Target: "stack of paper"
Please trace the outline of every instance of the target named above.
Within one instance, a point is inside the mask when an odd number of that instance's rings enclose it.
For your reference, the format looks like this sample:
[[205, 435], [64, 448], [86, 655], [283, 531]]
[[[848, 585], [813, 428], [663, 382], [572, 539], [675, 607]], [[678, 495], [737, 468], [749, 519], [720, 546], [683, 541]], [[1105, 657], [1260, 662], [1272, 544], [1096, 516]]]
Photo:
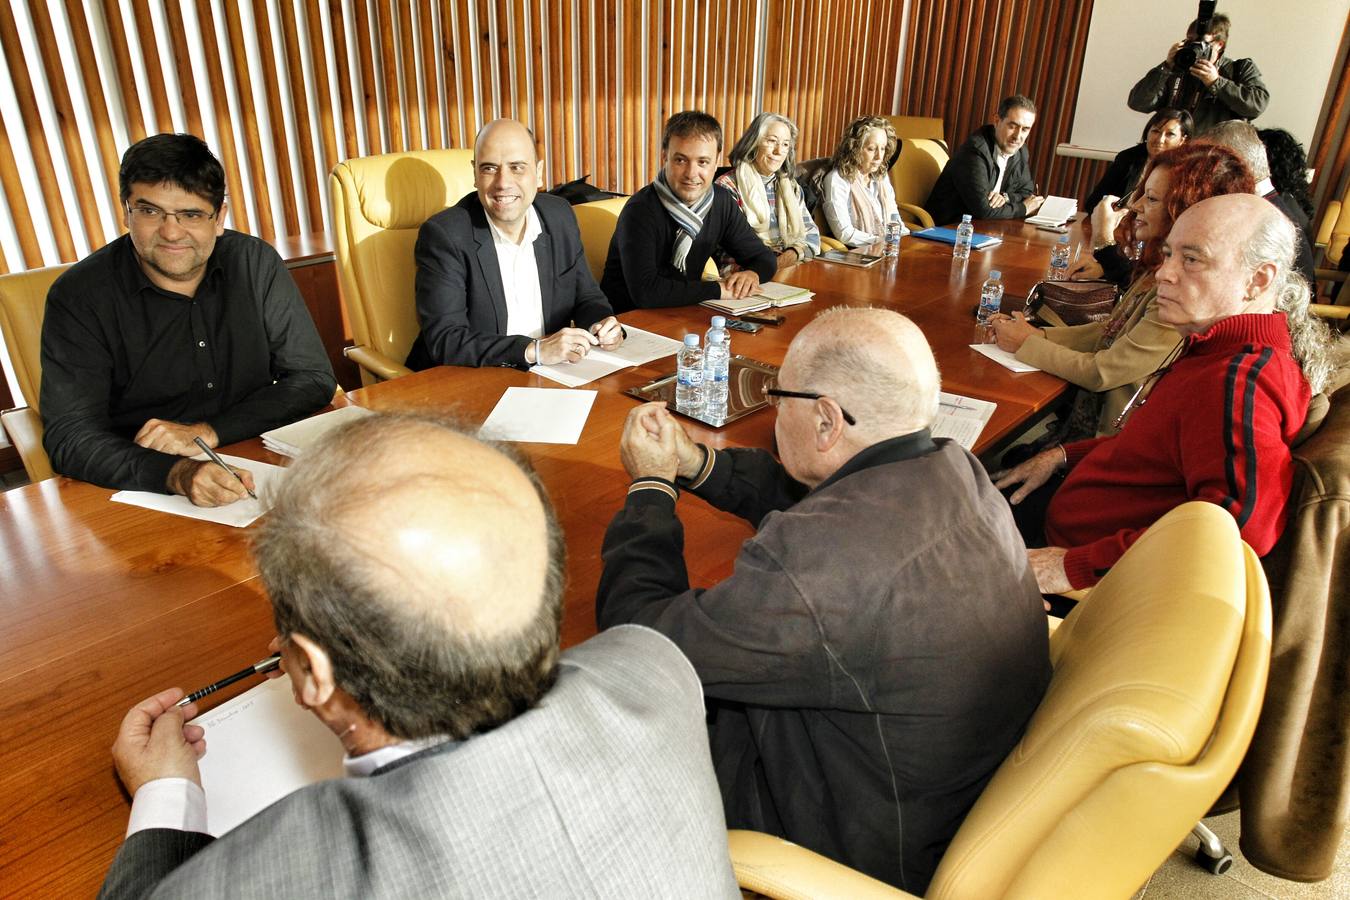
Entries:
[[1026, 219], [1027, 223], [1035, 225], [1059, 226], [1064, 224], [1077, 213], [1077, 199], [1054, 196], [1049, 196], [1044, 201], [1037, 214]]
[[644, 364], [676, 353], [682, 345], [680, 341], [625, 325], [626, 339], [617, 349], [608, 351], [597, 349], [590, 350], [586, 357], [576, 362], [533, 366], [529, 371], [570, 387], [580, 386], [624, 368]]
[[555, 389], [518, 387], [514, 386], [506, 389], [491, 413], [479, 430], [479, 436], [487, 440], [574, 444], [578, 442], [596, 396], [596, 391], [566, 391]]
[[261, 435], [264, 447], [273, 452], [292, 458], [297, 457], [326, 433], [339, 426], [371, 414], [370, 410], [355, 406], [346, 406], [266, 432]]
[[988, 343], [968, 345], [974, 350], [1016, 373], [1026, 373], [1040, 371], [1037, 367], [1018, 360], [1014, 354], [999, 348], [996, 344]]
[[991, 417], [996, 408], [996, 403], [944, 392], [940, 392], [939, 411], [931, 430], [932, 436], [952, 439], [968, 450], [972, 450], [985, 425]]

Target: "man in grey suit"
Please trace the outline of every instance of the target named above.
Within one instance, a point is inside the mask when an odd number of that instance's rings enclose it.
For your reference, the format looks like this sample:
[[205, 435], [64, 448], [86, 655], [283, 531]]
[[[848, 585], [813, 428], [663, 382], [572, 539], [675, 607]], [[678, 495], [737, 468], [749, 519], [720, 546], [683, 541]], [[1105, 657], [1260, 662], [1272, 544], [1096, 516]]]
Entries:
[[187, 723], [197, 706], [177, 707], [178, 687], [148, 698], [128, 712], [112, 750], [118, 774], [134, 798], [128, 835], [104, 883], [103, 896], [397, 897], [737, 896], [707, 741], [699, 678], [673, 643], [640, 626], [614, 631], [559, 653], [564, 544], [546, 496], [531, 472], [504, 452], [444, 424], [420, 418], [375, 415], [333, 433], [292, 466], [254, 545], [261, 574], [272, 600], [279, 650], [296, 699], [343, 742], [346, 777], [303, 787], [216, 840], [207, 835], [197, 762], [211, 736]]
[[543, 168], [531, 132], [518, 121], [502, 119], [489, 123], [477, 134], [473, 160], [475, 192], [427, 220], [420, 229], [414, 251], [416, 263], [416, 305], [421, 331], [405, 363], [416, 370], [438, 365], [523, 367], [578, 361], [592, 348], [614, 349], [624, 340], [624, 331], [613, 316], [611, 305], [590, 272], [575, 215], [566, 200], [539, 191]]

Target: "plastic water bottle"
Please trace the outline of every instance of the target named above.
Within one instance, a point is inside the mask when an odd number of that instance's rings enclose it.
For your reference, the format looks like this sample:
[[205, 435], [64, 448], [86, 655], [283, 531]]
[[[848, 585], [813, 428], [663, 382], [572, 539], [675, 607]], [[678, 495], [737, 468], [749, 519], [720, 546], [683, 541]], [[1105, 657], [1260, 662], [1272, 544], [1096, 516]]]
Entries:
[[700, 337], [696, 334], [685, 334], [684, 339], [684, 346], [677, 355], [676, 408], [681, 411], [696, 414], [702, 412], [704, 396], [703, 385], [704, 380], [703, 359], [703, 351], [700, 347]]
[[724, 329], [710, 332], [708, 344], [704, 352], [704, 391], [705, 397], [704, 418], [711, 421], [719, 421], [726, 416], [728, 400], [729, 376], [729, 349], [727, 345], [727, 333]]
[[1046, 276], [1048, 280], [1059, 281], [1066, 280], [1069, 266], [1070, 256], [1069, 236], [1065, 234], [1060, 236], [1057, 243], [1051, 248], [1050, 267]]
[[729, 351], [730, 343], [730, 334], [726, 327], [726, 318], [721, 315], [714, 315], [711, 319], [710, 326], [704, 337], [704, 344], [705, 348], [711, 345], [714, 333], [721, 331], [726, 337], [726, 344]]
[[887, 257], [894, 257], [898, 256], [903, 227], [898, 214], [894, 213], [886, 224], [884, 230], [884, 246], [883, 255]]
[[992, 316], [1000, 310], [1004, 288], [1001, 278], [1001, 272], [997, 270], [992, 270], [982, 286], [979, 306], [977, 314], [977, 323], [982, 326], [987, 324]]
[[953, 256], [957, 259], [969, 259], [974, 232], [971, 215], [962, 215], [962, 220], [956, 231], [956, 239], [953, 249]]

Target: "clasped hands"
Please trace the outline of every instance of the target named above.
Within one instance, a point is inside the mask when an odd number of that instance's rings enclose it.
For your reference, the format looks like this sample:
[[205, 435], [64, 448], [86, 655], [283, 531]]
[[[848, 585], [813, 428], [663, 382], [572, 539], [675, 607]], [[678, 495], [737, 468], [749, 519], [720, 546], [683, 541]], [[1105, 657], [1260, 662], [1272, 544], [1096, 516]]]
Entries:
[[[987, 200], [991, 209], [1000, 209], [1011, 201], [1007, 194], [992, 190], [988, 195]], [[1043, 203], [1045, 198], [1039, 195], [1033, 195], [1023, 201], [1026, 215], [1033, 215]]]
[[616, 317], [610, 316], [590, 326], [589, 330], [572, 327], [564, 327], [552, 335], [540, 339], [537, 346], [537, 358], [534, 347], [527, 349], [527, 361], [533, 364], [550, 365], [567, 362], [576, 362], [584, 358], [594, 346], [608, 351], [617, 347], [624, 341], [624, 332]]
[[672, 482], [678, 477], [688, 479], [697, 475], [703, 463], [703, 451], [692, 439], [663, 402], [658, 401], [644, 404], [632, 410], [626, 419], [620, 445], [621, 461], [631, 478], [659, 477]]

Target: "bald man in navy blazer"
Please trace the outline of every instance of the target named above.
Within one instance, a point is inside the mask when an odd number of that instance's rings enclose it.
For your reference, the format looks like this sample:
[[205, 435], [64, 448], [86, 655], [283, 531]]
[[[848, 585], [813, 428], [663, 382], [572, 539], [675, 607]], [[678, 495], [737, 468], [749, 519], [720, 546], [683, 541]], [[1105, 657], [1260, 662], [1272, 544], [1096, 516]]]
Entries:
[[594, 348], [616, 348], [625, 337], [608, 301], [591, 274], [575, 217], [567, 201], [538, 191], [543, 172], [531, 132], [518, 122], [499, 119], [485, 126], [476, 138], [474, 154], [475, 192], [424, 222], [416, 242], [416, 302], [421, 331], [405, 363], [414, 370], [439, 365], [522, 367], [577, 361]]

